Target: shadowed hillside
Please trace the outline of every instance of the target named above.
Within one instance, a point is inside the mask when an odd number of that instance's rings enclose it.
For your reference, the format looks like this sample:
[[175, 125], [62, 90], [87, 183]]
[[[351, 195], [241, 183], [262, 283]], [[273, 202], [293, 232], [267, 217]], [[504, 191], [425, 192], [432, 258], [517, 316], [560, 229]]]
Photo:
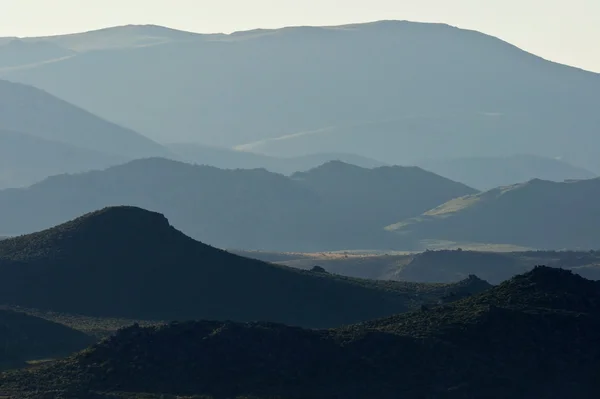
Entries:
[[416, 240], [427, 239], [448, 240], [458, 242], [472, 242], [510, 244], [546, 249], [582, 249], [586, 250], [600, 248], [600, 205], [596, 199], [600, 193], [600, 179], [595, 179], [558, 183], [535, 179], [527, 183], [497, 188], [483, 193], [452, 200], [415, 218], [406, 220], [388, 227], [388, 230], [398, 233], [399, 239], [408, 236]]
[[11, 373], [3, 377], [4, 386], [14, 389], [26, 389], [30, 386], [69, 392], [72, 396], [85, 397], [92, 391], [107, 393], [114, 391], [203, 395], [218, 399], [250, 396], [260, 398], [323, 398], [342, 397], [352, 399], [383, 398], [437, 398], [456, 399], [482, 397], [527, 399], [531, 398], [552, 399], [563, 397], [594, 398], [600, 385], [596, 375], [600, 365], [600, 349], [597, 344], [597, 330], [600, 326], [600, 283], [589, 281], [563, 270], [540, 267], [480, 294], [451, 304], [423, 308], [419, 311], [327, 331], [307, 330], [263, 323], [188, 322], [153, 328], [131, 327], [67, 360], [31, 373]]
[[335, 226], [340, 231], [350, 231], [357, 235], [357, 242], [349, 248], [362, 249], [360, 241], [366, 242], [366, 238], [360, 236], [364, 226], [369, 226], [370, 231], [376, 231], [386, 225], [391, 216], [401, 220], [404, 215], [414, 214], [420, 208], [439, 205], [448, 197], [456, 198], [475, 193], [474, 189], [439, 176], [416, 167], [404, 167], [398, 166], [367, 169], [337, 161], [332, 161], [309, 171], [293, 174], [292, 178], [317, 193], [331, 205], [328, 213], [337, 214], [342, 227]]
[[[392, 164], [410, 164], [427, 156], [435, 159], [471, 156], [506, 156], [517, 152], [560, 158], [598, 173], [600, 166], [594, 149], [600, 146], [596, 132], [600, 121], [596, 108], [600, 86], [600, 75], [543, 60], [496, 38], [481, 33], [439, 24], [414, 23], [403, 21], [382, 21], [334, 27], [301, 27], [243, 32], [227, 35], [197, 35], [155, 27], [123, 27], [47, 39], [66, 48], [84, 49], [80, 54], [60, 61], [1, 72], [4, 78], [34, 85], [116, 123], [138, 130], [161, 142], [188, 141], [227, 147], [248, 144], [257, 151], [272, 155], [296, 156], [320, 152], [342, 152], [358, 154]], [[101, 47], [104, 51], [85, 51]]]
[[59, 324], [21, 313], [0, 309], [0, 369], [11, 367], [18, 367], [24, 365], [27, 360], [40, 360], [53, 357], [69, 355], [73, 352], [80, 350], [93, 343], [92, 338], [84, 334]]
[[297, 270], [240, 257], [193, 240], [172, 227], [163, 215], [131, 207], [116, 207], [97, 211], [46, 231], [0, 241], [0, 303], [38, 309], [85, 315], [155, 320], [190, 319], [210, 319], [243, 321], [264, 320], [314, 327], [329, 327], [405, 311], [423, 302], [435, 301], [451, 292], [466, 289], [447, 285], [431, 285], [363, 280]]
[[163, 213], [181, 230], [194, 238], [224, 248], [310, 251], [355, 248], [384, 248], [397, 243], [396, 237], [383, 229], [389, 222], [418, 215], [430, 208], [458, 196], [473, 193], [473, 189], [416, 168], [379, 168], [370, 170], [338, 162], [329, 163], [318, 169], [290, 178], [261, 169], [249, 170], [225, 170], [204, 166], [196, 166], [163, 159], [154, 158], [135, 161], [105, 170], [76, 175], [55, 176], [26, 189], [0, 191], [0, 233], [9, 235], [27, 233], [50, 227], [96, 209], [114, 205], [132, 205]]

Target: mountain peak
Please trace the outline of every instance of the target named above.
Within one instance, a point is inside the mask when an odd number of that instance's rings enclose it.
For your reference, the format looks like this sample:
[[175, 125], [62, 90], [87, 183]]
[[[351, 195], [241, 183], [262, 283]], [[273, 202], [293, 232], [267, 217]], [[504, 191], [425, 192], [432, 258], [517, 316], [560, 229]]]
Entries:
[[48, 230], [48, 232], [55, 231], [94, 231], [94, 233], [114, 233], [115, 231], [134, 230], [138, 232], [145, 231], [152, 231], [156, 229], [163, 229], [171, 227], [166, 217], [159, 213], [150, 211], [134, 206], [110, 206], [97, 211], [91, 212], [73, 220]]
[[588, 280], [568, 270], [544, 266], [537, 266], [526, 274], [519, 275], [482, 294], [481, 299], [486, 302], [501, 306], [517, 307], [528, 306], [533, 307], [559, 309], [574, 312], [600, 312], [600, 282]]
[[110, 206], [84, 215], [64, 225], [82, 225], [86, 224], [90, 225], [114, 224], [123, 227], [126, 225], [151, 225], [155, 227], [171, 227], [166, 217], [162, 214], [144, 209], [134, 206]]
[[570, 270], [559, 268], [550, 267], [542, 265], [539, 265], [534, 267], [531, 271], [520, 276], [515, 277], [514, 280], [520, 280], [529, 282], [548, 287], [561, 287], [561, 289], [566, 288], [575, 284], [583, 283], [584, 284], [589, 281], [582, 277], [574, 273]]
[[170, 237], [174, 230], [170, 225], [166, 217], [159, 213], [149, 211], [133, 206], [112, 206], [86, 214], [80, 217], [52, 228], [35, 233], [5, 240], [0, 243], [0, 255], [17, 260], [23, 255], [24, 251], [28, 257], [37, 258], [43, 258], [49, 255], [48, 251], [54, 249], [53, 257], [73, 253], [82, 254], [88, 250], [97, 250], [104, 247], [109, 248], [114, 251], [118, 248], [137, 245], [142, 247], [156, 241]]

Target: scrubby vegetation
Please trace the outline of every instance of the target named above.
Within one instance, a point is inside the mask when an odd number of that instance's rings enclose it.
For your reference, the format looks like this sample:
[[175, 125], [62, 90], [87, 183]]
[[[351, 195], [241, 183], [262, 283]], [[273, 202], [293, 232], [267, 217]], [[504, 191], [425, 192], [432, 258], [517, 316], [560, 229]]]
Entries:
[[87, 316], [149, 320], [204, 319], [245, 321], [266, 320], [309, 327], [332, 327], [403, 312], [426, 302], [435, 302], [455, 288], [451, 285], [408, 283], [365, 280], [294, 269], [240, 257], [193, 240], [172, 227], [164, 216], [133, 207], [114, 207], [95, 212], [49, 230], [0, 242], [0, 302], [29, 308]]
[[600, 327], [600, 283], [589, 281], [564, 270], [539, 267], [485, 292], [450, 304], [425, 306], [419, 311], [332, 330], [308, 330], [269, 323], [196, 322], [176, 323], [159, 327], [130, 327], [65, 361], [26, 373], [19, 372], [4, 374], [3, 386], [16, 390], [36, 385], [50, 391], [70, 393], [73, 397], [83, 397], [91, 391], [105, 392], [147, 392], [156, 394], [207, 395], [220, 399], [247, 396], [266, 398], [423, 398], [559, 398], [564, 397], [593, 398], [600, 387], [597, 372], [600, 368], [600, 348], [597, 341], [597, 332]]

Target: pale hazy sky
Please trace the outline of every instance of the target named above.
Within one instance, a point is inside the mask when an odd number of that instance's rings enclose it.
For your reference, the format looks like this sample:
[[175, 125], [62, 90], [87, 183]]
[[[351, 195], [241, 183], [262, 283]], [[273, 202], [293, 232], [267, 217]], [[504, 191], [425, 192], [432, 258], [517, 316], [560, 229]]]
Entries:
[[463, 28], [478, 30], [501, 38], [545, 58], [590, 70], [600, 72], [600, 0], [0, 0], [0, 36], [34, 36], [78, 32], [110, 26], [130, 24], [154, 24], [203, 33], [279, 27], [294, 25], [330, 25], [386, 19], [396, 19], [429, 22], [443, 22]]

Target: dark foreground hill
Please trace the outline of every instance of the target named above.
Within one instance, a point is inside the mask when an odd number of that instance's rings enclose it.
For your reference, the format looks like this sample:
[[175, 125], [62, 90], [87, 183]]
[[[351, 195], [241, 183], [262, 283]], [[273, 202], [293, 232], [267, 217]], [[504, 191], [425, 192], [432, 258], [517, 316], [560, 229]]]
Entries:
[[400, 240], [407, 236], [417, 240], [427, 239], [485, 243], [510, 244], [542, 249], [580, 249], [587, 250], [600, 248], [600, 203], [596, 200], [600, 194], [600, 178], [559, 183], [536, 179], [522, 184], [498, 188], [482, 193], [452, 200], [413, 219], [406, 220], [388, 227], [392, 231], [398, 233]]
[[487, 398], [546, 399], [571, 398], [596, 398], [599, 389], [600, 351], [597, 334], [600, 323], [600, 283], [589, 281], [563, 270], [540, 267], [478, 295], [450, 304], [421, 309], [416, 312], [332, 330], [308, 330], [264, 323], [187, 322], [152, 328], [131, 327], [65, 361], [40, 369], [33, 373], [10, 373], [2, 377], [3, 387], [21, 392], [31, 389], [52, 390], [66, 398], [109, 397], [93, 396], [89, 392], [145, 392], [151, 394], [205, 395], [218, 399], [242, 397], [304, 399], [432, 398], [439, 399]]
[[40, 360], [60, 356], [65, 356], [82, 349], [94, 342], [91, 337], [62, 325], [28, 315], [8, 310], [0, 309], [0, 369], [21, 366], [28, 360]]
[[0, 234], [22, 234], [45, 229], [91, 211], [114, 205], [132, 205], [164, 213], [175, 226], [194, 238], [224, 248], [312, 251], [357, 248], [384, 248], [397, 242], [396, 237], [382, 228], [397, 220], [417, 216], [431, 208], [458, 196], [475, 193], [473, 189], [417, 168], [383, 167], [370, 170], [339, 162], [331, 162], [305, 174], [290, 178], [261, 169], [249, 170], [223, 170], [206, 166], [198, 166], [157, 158], [134, 161], [105, 170], [76, 175], [65, 175], [53, 177], [26, 189], [0, 191]]
[[94, 212], [52, 229], [29, 235], [0, 241], [0, 303], [38, 309], [93, 316], [156, 320], [170, 320], [205, 319], [247, 321], [262, 320], [312, 327], [332, 327], [405, 311], [422, 303], [436, 301], [452, 292], [477, 292], [486, 287], [480, 284], [452, 285], [381, 282], [355, 279], [294, 269], [240, 257], [193, 240], [172, 227], [164, 216], [137, 208], [117, 207]]

